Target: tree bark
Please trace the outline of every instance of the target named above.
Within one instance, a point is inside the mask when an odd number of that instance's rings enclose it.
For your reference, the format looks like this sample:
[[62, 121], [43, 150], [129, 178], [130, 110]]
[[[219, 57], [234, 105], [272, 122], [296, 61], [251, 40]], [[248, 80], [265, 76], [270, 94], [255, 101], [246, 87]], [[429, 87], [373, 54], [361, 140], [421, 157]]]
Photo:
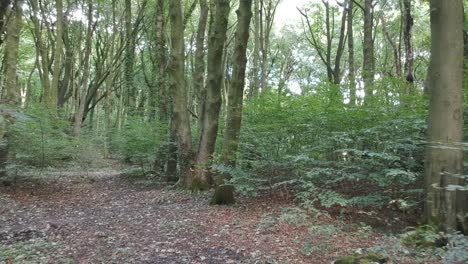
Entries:
[[[81, 96], [79, 91], [78, 93], [79, 97], [78, 107], [77, 111], [74, 116], [73, 134], [75, 137], [79, 137], [81, 133], [81, 129], [86, 105], [86, 99], [88, 95], [88, 83], [90, 72], [90, 58], [92, 46], [93, 24], [93, 9], [92, 0], [88, 0], [88, 12], [87, 17], [88, 21], [88, 25], [85, 43], [85, 51], [83, 65], [83, 73], [81, 83]], [[77, 86], [78, 91], [80, 90]]]
[[[270, 43], [270, 39], [271, 33], [273, 26], [274, 19], [277, 7], [280, 1], [281, 0], [262, 0], [260, 10], [260, 40], [261, 62], [261, 69], [260, 88], [262, 93], [268, 92], [270, 88], [267, 83], [268, 73], [268, 66]], [[265, 20], [263, 22], [263, 15]]]
[[59, 86], [60, 71], [62, 66], [62, 59], [63, 39], [62, 41], [63, 35], [63, 4], [62, 0], [56, 0], [56, 10], [57, 14], [56, 29], [55, 48], [54, 55], [54, 59], [53, 74], [51, 86], [51, 95], [49, 99], [46, 103], [46, 107], [50, 109], [56, 109], [58, 104]]
[[3, 97], [1, 101], [3, 103], [11, 105], [19, 105], [21, 101], [20, 90], [17, 84], [17, 71], [18, 55], [20, 35], [22, 27], [22, 17], [23, 13], [22, 8], [23, 0], [15, 0], [13, 3], [13, 8], [11, 11], [11, 16], [10, 20], [7, 24], [7, 32], [4, 52], [4, 80]]
[[403, 0], [403, 7], [404, 15], [403, 13], [404, 21], [404, 34], [405, 58], [405, 62], [404, 66], [405, 70], [405, 77], [407, 84], [407, 90], [405, 94], [410, 95], [414, 93], [414, 87], [413, 64], [413, 59], [412, 36], [412, 27], [414, 23], [413, 18], [411, 14], [411, 0]]
[[166, 51], [165, 30], [164, 7], [165, 0], [157, 0], [156, 21], [156, 46], [157, 76], [156, 84], [158, 91], [158, 98], [159, 120], [163, 122], [167, 122], [168, 118], [167, 99], [168, 101], [166, 90], [167, 90], [166, 83], [166, 74], [167, 60]]
[[[249, 28], [252, 15], [252, 0], [244, 0], [239, 2], [239, 7], [237, 11], [237, 25], [235, 42], [234, 47], [234, 55], [233, 74], [230, 88], [228, 91], [228, 101], [226, 121], [226, 125], [224, 133], [223, 148], [221, 160], [226, 166], [235, 167], [236, 163], [236, 154], [238, 149], [242, 118], [243, 96], [245, 81], [245, 76], [247, 59], [246, 54], [249, 36]], [[233, 186], [225, 183], [225, 180], [229, 179], [229, 175], [222, 174], [217, 177], [215, 194], [213, 198], [213, 203], [218, 204], [229, 204], [234, 202], [233, 190]]]
[[[462, 143], [463, 135], [463, 45], [463, 0], [431, 0], [430, 6], [431, 14], [431, 57], [428, 78], [430, 100], [428, 126], [428, 143], [425, 170], [427, 198], [425, 212], [426, 220], [439, 225], [446, 231], [457, 228], [457, 221], [450, 217], [452, 209], [449, 207], [453, 200], [459, 197], [449, 197], [447, 192], [440, 192], [438, 188], [447, 188], [451, 185], [461, 185], [460, 180], [452, 176], [463, 175], [463, 147]], [[459, 212], [465, 216], [465, 212]]]
[[179, 161], [180, 174], [179, 181], [184, 184], [190, 179], [190, 169], [193, 161], [192, 138], [189, 115], [187, 105], [187, 93], [185, 84], [184, 67], [184, 30], [182, 9], [181, 0], [171, 0], [169, 7], [169, 12], [171, 28], [171, 46], [169, 66], [168, 69], [170, 89], [173, 101], [173, 110], [172, 121], [175, 129], [178, 147], [179, 157]]
[[125, 40], [126, 44], [124, 70], [124, 88], [128, 95], [128, 104], [130, 115], [133, 115], [137, 109], [137, 97], [134, 85], [134, 73], [135, 47], [135, 34], [133, 33], [132, 20], [132, 0], [125, 0]]
[[223, 54], [225, 45], [230, 7], [230, 0], [217, 0], [216, 5], [214, 19], [210, 36], [208, 42], [208, 71], [206, 89], [206, 95], [204, 111], [202, 123], [202, 129], [196, 159], [196, 172], [188, 183], [188, 187], [192, 189], [206, 189], [212, 182], [211, 177], [207, 169], [211, 160], [214, 150], [217, 136], [219, 116], [221, 105], [221, 94], [223, 71]]
[[363, 70], [362, 74], [364, 85], [365, 99], [364, 101], [366, 104], [372, 101], [374, 89], [373, 87], [374, 79], [374, 66], [375, 62], [374, 51], [373, 28], [373, 0], [364, 0], [364, 33], [363, 52]]
[[0, 47], [3, 43], [3, 40], [4, 28], [6, 20], [6, 15], [9, 5], [10, 7], [11, 1], [12, 0], [0, 0]]
[[355, 74], [354, 51], [354, 42], [353, 21], [354, 14], [353, 13], [354, 1], [350, 0], [348, 7], [347, 27], [348, 43], [348, 76], [349, 84], [350, 100], [349, 104], [352, 106], [356, 106], [356, 85]]
[[261, 24], [260, 17], [260, 7], [259, 2], [263, 0], [254, 0], [254, 28], [253, 32], [254, 32], [253, 42], [254, 48], [253, 46], [252, 63], [252, 67], [250, 72], [250, 76], [249, 81], [250, 79], [249, 90], [249, 98], [255, 98], [258, 94], [259, 87], [258, 70], [259, 61], [260, 41], [260, 22]]
[[200, 0], [200, 18], [199, 18], [196, 36], [196, 48], [194, 56], [195, 56], [195, 62], [193, 76], [193, 86], [194, 92], [196, 96], [196, 101], [198, 117], [198, 124], [200, 131], [202, 126], [203, 108], [204, 98], [206, 94], [204, 81], [206, 64], [205, 63], [205, 39], [206, 29], [208, 18], [208, 10], [209, 12], [208, 4], [206, 0]]

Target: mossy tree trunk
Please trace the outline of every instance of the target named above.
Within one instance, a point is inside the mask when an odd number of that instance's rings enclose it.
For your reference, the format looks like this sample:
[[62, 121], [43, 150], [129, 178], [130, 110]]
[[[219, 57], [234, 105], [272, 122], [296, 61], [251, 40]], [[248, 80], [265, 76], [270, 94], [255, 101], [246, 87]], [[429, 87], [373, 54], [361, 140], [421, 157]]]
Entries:
[[[243, 97], [245, 82], [245, 76], [247, 59], [246, 54], [249, 36], [249, 28], [252, 15], [251, 6], [252, 8], [252, 0], [245, 0], [239, 2], [239, 7], [236, 13], [238, 22], [236, 32], [234, 48], [234, 55], [233, 74], [230, 88], [228, 91], [228, 101], [226, 121], [226, 125], [224, 135], [222, 157], [222, 162], [228, 166], [234, 167], [236, 163], [236, 155], [239, 144], [239, 140], [242, 118]], [[229, 204], [234, 202], [233, 189], [231, 185], [225, 184], [225, 180], [230, 176], [222, 174], [217, 177], [215, 194], [213, 198], [213, 203], [218, 204]]]
[[205, 70], [206, 66], [205, 61], [205, 47], [204, 43], [205, 41], [206, 29], [208, 18], [208, 10], [209, 12], [208, 4], [206, 0], [200, 0], [200, 16], [199, 18], [196, 36], [196, 47], [194, 55], [195, 59], [193, 77], [193, 88], [196, 95], [196, 102], [198, 117], [199, 129], [201, 129], [201, 123], [203, 115], [203, 108], [204, 98], [206, 94], [205, 89]]
[[10, 105], [18, 105], [20, 102], [20, 90], [17, 84], [17, 69], [19, 45], [20, 36], [22, 25], [22, 18], [23, 12], [22, 10], [23, 0], [14, 0], [10, 18], [7, 24], [7, 32], [4, 53], [4, 84], [2, 98], [1, 102]]
[[213, 156], [218, 130], [218, 124], [222, 98], [221, 93], [223, 77], [223, 56], [227, 32], [228, 21], [230, 10], [230, 0], [218, 0], [216, 3], [214, 18], [208, 42], [208, 70], [206, 89], [206, 96], [204, 106], [204, 112], [202, 118], [202, 129], [196, 159], [196, 171], [189, 180], [188, 185], [192, 190], [197, 185], [196, 189], [200, 188], [205, 190], [212, 182], [211, 177], [208, 171], [209, 164]]
[[172, 121], [177, 140], [179, 159], [179, 179], [184, 185], [190, 177], [190, 169], [193, 161], [192, 138], [189, 113], [187, 110], [187, 95], [184, 72], [184, 30], [182, 4], [180, 0], [171, 0], [169, 7], [169, 13], [171, 29], [171, 47], [169, 64], [168, 68], [169, 86], [173, 102], [173, 106]]

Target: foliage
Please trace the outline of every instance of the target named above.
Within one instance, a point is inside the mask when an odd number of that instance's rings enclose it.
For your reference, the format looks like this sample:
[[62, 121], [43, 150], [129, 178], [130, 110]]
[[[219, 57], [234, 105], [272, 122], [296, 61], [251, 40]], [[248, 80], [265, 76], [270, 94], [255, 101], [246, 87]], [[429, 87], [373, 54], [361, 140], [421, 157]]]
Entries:
[[307, 225], [309, 221], [309, 217], [307, 213], [303, 210], [299, 208], [283, 208], [279, 220], [281, 222], [289, 224], [289, 225], [298, 227], [299, 226], [303, 226]]
[[102, 158], [102, 152], [103, 140], [99, 137], [90, 134], [84, 135], [80, 138], [72, 137], [69, 133], [70, 126], [69, 122], [58, 113], [48, 111], [40, 107], [37, 106], [26, 109], [24, 113], [18, 113], [11, 128], [9, 137], [12, 157], [10, 161], [11, 165], [26, 165], [39, 167], [56, 166], [64, 165], [67, 163], [73, 163], [89, 167], [95, 165], [99, 165]]
[[343, 105], [330, 105], [323, 101], [319, 95], [301, 96], [282, 96], [266, 94], [258, 99], [251, 101], [245, 106], [243, 127], [237, 168], [225, 169], [233, 178], [229, 181], [242, 193], [256, 194], [263, 190], [270, 190], [282, 183], [295, 188], [296, 196], [303, 206], [312, 209], [318, 205], [328, 208], [335, 206], [386, 207], [391, 200], [402, 199], [411, 207], [418, 205], [422, 189], [423, 158], [426, 126], [424, 104], [418, 101], [411, 109], [400, 107], [380, 105], [367, 108], [350, 107]]
[[161, 145], [166, 140], [167, 134], [167, 128], [166, 124], [146, 122], [140, 118], [134, 118], [127, 121], [121, 129], [115, 129], [110, 136], [110, 151], [115, 155], [122, 158], [123, 161], [137, 165], [144, 169], [148, 169], [154, 160], [155, 158], [157, 147]]
[[[51, 261], [51, 257], [56, 251], [57, 247], [58, 246], [54, 244], [42, 239], [32, 239], [32, 240], [21, 242], [16, 242], [9, 245], [1, 244], [0, 242], [0, 263], [47, 263]], [[76, 263], [70, 259], [63, 257], [61, 257], [55, 254], [55, 260], [60, 260], [60, 263]]]
[[439, 237], [436, 227], [429, 225], [424, 225], [416, 228], [416, 229], [409, 231], [402, 235], [402, 243], [407, 246], [422, 248], [432, 248], [436, 247], [436, 241]]

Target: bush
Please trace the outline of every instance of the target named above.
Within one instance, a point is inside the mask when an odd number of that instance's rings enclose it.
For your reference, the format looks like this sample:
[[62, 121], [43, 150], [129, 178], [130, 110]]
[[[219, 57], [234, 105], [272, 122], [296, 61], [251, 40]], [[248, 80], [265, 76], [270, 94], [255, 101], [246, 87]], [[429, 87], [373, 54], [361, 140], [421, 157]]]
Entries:
[[10, 155], [10, 166], [30, 166], [37, 167], [60, 166], [71, 163], [88, 167], [99, 164], [102, 159], [103, 140], [98, 137], [85, 134], [78, 138], [71, 136], [70, 131], [71, 123], [62, 117], [62, 113], [50, 112], [40, 107], [31, 107], [23, 113], [18, 113], [15, 118], [15, 122], [11, 125], [9, 133]]
[[350, 107], [336, 105], [332, 107], [321, 101], [318, 96], [284, 96], [278, 99], [277, 95], [267, 95], [248, 103], [245, 107], [240, 149], [238, 155], [238, 167], [234, 169], [223, 169], [232, 175], [231, 183], [242, 193], [256, 194], [262, 190], [271, 189], [285, 182], [297, 189], [297, 198], [310, 208], [318, 203], [325, 207], [339, 206], [384, 207], [392, 200], [403, 199], [410, 205], [416, 205], [420, 198], [423, 183], [422, 178], [426, 124], [424, 106], [416, 105], [412, 109], [400, 108], [394, 106]]
[[157, 148], [167, 139], [167, 127], [165, 124], [157, 123], [151, 123], [141, 120], [141, 118], [134, 118], [127, 121], [125, 125], [120, 130], [116, 129], [110, 134], [110, 147], [111, 153], [121, 158], [125, 162], [137, 165], [145, 170], [149, 169], [154, 161]]

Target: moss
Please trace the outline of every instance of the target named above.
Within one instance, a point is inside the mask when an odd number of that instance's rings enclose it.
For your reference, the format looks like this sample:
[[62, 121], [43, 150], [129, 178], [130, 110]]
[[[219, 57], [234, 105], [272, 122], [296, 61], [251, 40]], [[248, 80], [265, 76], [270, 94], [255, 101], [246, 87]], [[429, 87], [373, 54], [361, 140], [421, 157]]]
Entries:
[[211, 201], [210, 204], [215, 205], [224, 205], [233, 204], [235, 201], [233, 193], [233, 189], [232, 185], [219, 185], [215, 190], [215, 192]]
[[361, 255], [357, 254], [353, 254], [353, 255], [342, 257], [333, 263], [338, 264], [362, 264], [381, 263], [385, 263], [389, 260], [386, 258], [375, 254]]
[[193, 179], [190, 184], [189, 183], [188, 189], [193, 192], [201, 191], [205, 191], [209, 189], [210, 187], [209, 183], [208, 182], [195, 178], [197, 179]]

